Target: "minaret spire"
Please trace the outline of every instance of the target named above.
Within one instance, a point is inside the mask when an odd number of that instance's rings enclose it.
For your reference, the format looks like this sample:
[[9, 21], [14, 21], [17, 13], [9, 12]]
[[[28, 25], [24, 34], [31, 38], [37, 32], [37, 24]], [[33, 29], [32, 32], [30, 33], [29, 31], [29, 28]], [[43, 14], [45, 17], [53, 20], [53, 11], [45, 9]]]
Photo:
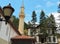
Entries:
[[60, 0], [59, 0], [58, 7], [58, 13], [60, 13]]
[[24, 35], [24, 17], [25, 19], [24, 10], [24, 0], [22, 0], [21, 13], [20, 11], [19, 18], [19, 25], [18, 30], [20, 33], [20, 34]]
[[24, 0], [22, 0], [21, 12], [21, 14], [24, 14]]
[[20, 6], [24, 8], [24, 0], [22, 0], [22, 6]]

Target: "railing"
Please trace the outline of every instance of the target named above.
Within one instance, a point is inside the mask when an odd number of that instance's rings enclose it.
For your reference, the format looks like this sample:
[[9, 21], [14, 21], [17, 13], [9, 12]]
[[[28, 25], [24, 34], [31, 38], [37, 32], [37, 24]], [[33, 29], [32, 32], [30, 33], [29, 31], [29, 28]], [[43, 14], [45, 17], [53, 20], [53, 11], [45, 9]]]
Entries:
[[55, 42], [52, 43], [50, 42], [45, 42], [43, 43], [39, 42], [35, 42], [35, 44], [59, 44]]

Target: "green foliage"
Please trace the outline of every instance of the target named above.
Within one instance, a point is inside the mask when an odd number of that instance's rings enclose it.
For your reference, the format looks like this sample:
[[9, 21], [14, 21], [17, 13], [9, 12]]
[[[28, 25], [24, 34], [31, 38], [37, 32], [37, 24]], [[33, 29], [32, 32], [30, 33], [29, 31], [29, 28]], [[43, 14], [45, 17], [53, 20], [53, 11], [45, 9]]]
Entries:
[[49, 28], [50, 26], [52, 30], [52, 34], [55, 35], [56, 35], [55, 31], [56, 33], [56, 25], [55, 20], [53, 15], [51, 13], [50, 18], [49, 24], [50, 22]]
[[40, 18], [41, 20], [45, 18], [45, 14], [43, 10], [42, 9], [40, 16]]
[[24, 29], [24, 35], [28, 35], [28, 30], [26, 29]]
[[60, 38], [60, 34], [58, 33], [56, 34], [58, 38]]
[[41, 11], [40, 18], [40, 32], [45, 34], [46, 32], [45, 25], [46, 27], [46, 19], [44, 11]]
[[24, 28], [25, 30], [28, 26], [24, 21]]
[[43, 35], [47, 35], [47, 32], [48, 28], [51, 28], [54, 35], [56, 34], [54, 34], [56, 31], [56, 25], [54, 17], [51, 13], [51, 16], [49, 17], [44, 17], [46, 16], [44, 12], [45, 11], [41, 11], [40, 18], [40, 33], [43, 33]]
[[[32, 14], [32, 18], [31, 22], [32, 20], [32, 25], [33, 29], [30, 31], [32, 31], [32, 35], [36, 30], [35, 29], [35, 24], [37, 20], [35, 11], [33, 11]], [[35, 30], [35, 31], [34, 32], [34, 30]]]
[[28, 29], [27, 31], [28, 26], [24, 21], [24, 34], [27, 35], [28, 35]]
[[32, 14], [32, 23], [35, 23], [37, 20], [35, 11], [33, 11]]
[[46, 21], [45, 23], [46, 19], [45, 14], [43, 10], [42, 9], [40, 16], [40, 22], [39, 20], [40, 26], [45, 26]]
[[13, 15], [14, 21], [13, 19], [13, 23], [18, 30], [19, 20], [19, 19], [14, 16]]
[[56, 26], [55, 20], [53, 15], [51, 13], [50, 18], [51, 26], [53, 27], [57, 27]]

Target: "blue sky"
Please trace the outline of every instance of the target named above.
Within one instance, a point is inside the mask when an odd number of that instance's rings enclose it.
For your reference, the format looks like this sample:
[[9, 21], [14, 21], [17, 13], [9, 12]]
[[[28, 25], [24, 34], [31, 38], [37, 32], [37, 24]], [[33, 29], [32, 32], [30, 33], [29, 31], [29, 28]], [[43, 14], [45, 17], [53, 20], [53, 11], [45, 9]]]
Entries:
[[[25, 22], [31, 21], [32, 11], [34, 11], [35, 9], [37, 16], [38, 21], [37, 19], [38, 23], [39, 21], [38, 22], [40, 14], [41, 9], [42, 11], [43, 9], [46, 14], [47, 15], [48, 15], [53, 12], [57, 12], [58, 8], [58, 4], [59, 0], [24, 0], [25, 13]], [[10, 2], [12, 6], [15, 10], [13, 14], [14, 15], [17, 17], [19, 17], [19, 13], [21, 8], [20, 8], [22, 4], [22, 0], [0, 0], [0, 6], [2, 6], [2, 7], [9, 4]]]

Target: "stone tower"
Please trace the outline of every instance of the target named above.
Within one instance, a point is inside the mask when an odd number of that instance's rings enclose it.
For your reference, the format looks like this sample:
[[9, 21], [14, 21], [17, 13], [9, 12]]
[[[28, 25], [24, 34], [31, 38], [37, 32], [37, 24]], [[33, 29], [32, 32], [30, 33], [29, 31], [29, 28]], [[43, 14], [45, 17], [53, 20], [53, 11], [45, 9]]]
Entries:
[[24, 34], [24, 16], [25, 18], [24, 11], [24, 4], [22, 0], [22, 2], [21, 11], [19, 15], [19, 25], [18, 30], [23, 36]]

